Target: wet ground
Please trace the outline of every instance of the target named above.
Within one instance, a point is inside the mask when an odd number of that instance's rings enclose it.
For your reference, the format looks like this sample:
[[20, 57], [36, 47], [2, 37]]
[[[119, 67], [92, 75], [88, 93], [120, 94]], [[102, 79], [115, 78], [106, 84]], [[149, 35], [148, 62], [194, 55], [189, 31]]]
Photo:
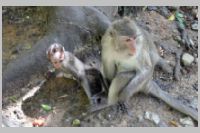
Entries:
[[[78, 87], [76, 81], [61, 78], [50, 81], [44, 83], [39, 90], [35, 92], [34, 96], [26, 99], [21, 103], [24, 114], [32, 121], [36, 118], [45, 118], [45, 126], [75, 126], [72, 124], [75, 119], [81, 120], [78, 126], [103, 126], [107, 127], [114, 126], [149, 127], [156, 126], [186, 126], [180, 123], [180, 119], [187, 117], [181, 113], [171, 108], [159, 99], [143, 94], [138, 94], [133, 97], [130, 102], [130, 111], [132, 116], [120, 113], [115, 111], [115, 108], [109, 108], [93, 113], [87, 112], [89, 103], [82, 88]], [[31, 10], [27, 7], [27, 14], [16, 16], [13, 11], [8, 11], [8, 9], [2, 9], [6, 11], [3, 17], [3, 68], [5, 68], [8, 63], [16, 58], [20, 54], [30, 49], [46, 32], [45, 27], [41, 28], [41, 24], [44, 24], [45, 18], [38, 16], [37, 23], [36, 25], [36, 16], [31, 15], [31, 11], [36, 9]], [[154, 74], [154, 79], [162, 89], [168, 92], [172, 95], [189, 104], [195, 108], [197, 108], [197, 103], [194, 103], [198, 96], [198, 64], [195, 60], [189, 67], [182, 67], [181, 72], [180, 81], [175, 81], [172, 75], [168, 75], [164, 73], [157, 67]], [[175, 55], [171, 53], [171, 50], [175, 50], [183, 46], [173, 39], [174, 36], [179, 36], [180, 34], [174, 26], [173, 22], [168, 20], [156, 12], [152, 11], [150, 12], [145, 12], [138, 20], [144, 28], [148, 30], [153, 36], [156, 42], [160, 44], [165, 45], [167, 49], [164, 50], [162, 57], [170, 61], [172, 67], [176, 65], [175, 59]], [[155, 124], [153, 120], [148, 120], [144, 117], [146, 112], [151, 112], [157, 114], [160, 119], [160, 124]], [[193, 40], [195, 45], [197, 46], [198, 35], [197, 31], [195, 31], [188, 29], [189, 34]], [[185, 51], [191, 54], [196, 58], [198, 57], [197, 49], [198, 47], [192, 51]], [[43, 104], [50, 106], [52, 110], [46, 111], [40, 106]], [[17, 101], [13, 100], [13, 105], [15, 105]], [[198, 125], [194, 120], [194, 126]], [[13, 16], [13, 18], [5, 17], [7, 16]], [[16, 14], [21, 14], [20, 11]]]

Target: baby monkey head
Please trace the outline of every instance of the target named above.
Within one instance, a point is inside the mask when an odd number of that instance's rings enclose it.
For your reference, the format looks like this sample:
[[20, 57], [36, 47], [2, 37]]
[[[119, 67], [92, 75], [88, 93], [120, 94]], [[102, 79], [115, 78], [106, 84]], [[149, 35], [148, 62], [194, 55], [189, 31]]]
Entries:
[[62, 63], [64, 59], [64, 54], [65, 50], [63, 46], [62, 45], [57, 43], [54, 43], [50, 45], [46, 52], [47, 56], [47, 57], [49, 60], [53, 65], [56, 69], [62, 68], [61, 67]]

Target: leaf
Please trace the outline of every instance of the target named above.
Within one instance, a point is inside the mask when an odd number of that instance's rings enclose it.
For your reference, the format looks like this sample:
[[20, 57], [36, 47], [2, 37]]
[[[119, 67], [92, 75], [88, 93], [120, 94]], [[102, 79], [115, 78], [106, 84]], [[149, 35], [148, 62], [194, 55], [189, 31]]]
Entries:
[[167, 19], [171, 21], [175, 20], [175, 15], [173, 14]]
[[176, 12], [176, 17], [181, 18], [183, 18], [183, 14], [182, 14], [178, 12]]
[[178, 12], [176, 12], [175, 15], [175, 17], [178, 22], [178, 26], [182, 29], [186, 28], [185, 27], [185, 21], [183, 16], [184, 15]]
[[10, 100], [13, 102], [17, 102], [17, 100], [16, 96], [13, 96], [9, 97], [9, 101]]
[[53, 108], [50, 106], [45, 104], [41, 104], [42, 109], [46, 111], [49, 111]]
[[176, 121], [172, 120], [169, 122], [172, 126], [177, 127], [178, 127], [178, 125]]

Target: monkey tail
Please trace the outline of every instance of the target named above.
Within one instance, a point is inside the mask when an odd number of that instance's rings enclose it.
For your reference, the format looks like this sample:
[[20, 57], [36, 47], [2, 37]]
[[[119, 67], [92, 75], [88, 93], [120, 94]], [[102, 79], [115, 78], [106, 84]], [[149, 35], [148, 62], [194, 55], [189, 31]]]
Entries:
[[147, 86], [148, 92], [152, 95], [160, 99], [161, 99], [169, 105], [179, 111], [187, 115], [191, 116], [194, 120], [198, 121], [198, 112], [195, 110], [185, 105], [180, 101], [170, 95], [166, 92], [161, 90], [161, 89], [154, 81], [150, 81]]

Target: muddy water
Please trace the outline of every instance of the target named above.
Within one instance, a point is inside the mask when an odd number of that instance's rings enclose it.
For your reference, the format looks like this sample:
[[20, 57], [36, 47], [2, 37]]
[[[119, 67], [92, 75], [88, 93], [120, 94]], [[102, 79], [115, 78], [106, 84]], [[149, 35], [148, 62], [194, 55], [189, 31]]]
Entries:
[[[57, 78], [57, 79], [47, 81], [34, 96], [25, 100], [22, 105], [22, 109], [27, 116], [33, 118], [37, 118], [41, 117], [48, 118], [46, 121], [46, 126], [63, 126], [61, 122], [62, 120], [73, 116], [77, 117], [82, 114], [82, 112], [86, 111], [89, 104], [88, 100], [82, 88], [79, 88], [79, 87], [76, 81], [68, 79], [61, 78]], [[48, 105], [53, 109], [49, 111], [44, 110], [41, 106], [43, 104]], [[69, 114], [65, 114], [66, 112]]]

